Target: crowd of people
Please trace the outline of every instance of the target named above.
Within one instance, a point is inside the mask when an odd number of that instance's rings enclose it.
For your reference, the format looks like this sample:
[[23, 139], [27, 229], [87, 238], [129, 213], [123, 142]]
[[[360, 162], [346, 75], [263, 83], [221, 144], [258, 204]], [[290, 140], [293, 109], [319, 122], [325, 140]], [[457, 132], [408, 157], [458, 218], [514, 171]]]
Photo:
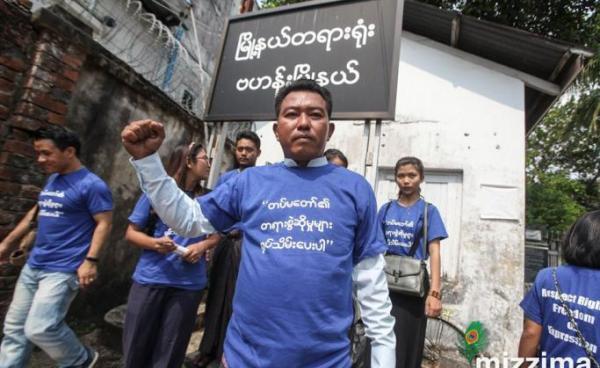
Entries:
[[[127, 124], [121, 137], [143, 191], [130, 215], [125, 237], [131, 245], [141, 249], [128, 298], [122, 342], [125, 367], [182, 367], [202, 295], [206, 292], [205, 333], [196, 353], [184, 363], [189, 367], [202, 368], [217, 360], [222, 367], [350, 367], [352, 363], [349, 333], [358, 316], [364, 324], [369, 343], [367, 365], [376, 368], [417, 368], [421, 366], [427, 318], [439, 316], [442, 310], [441, 243], [448, 235], [438, 209], [420, 194], [425, 177], [423, 163], [416, 157], [400, 157], [394, 171], [399, 196], [378, 208], [373, 190], [363, 177], [347, 169], [349, 160], [337, 149], [324, 149], [336, 126], [329, 121], [333, 105], [331, 93], [313, 81], [301, 79], [281, 89], [275, 99], [276, 122], [272, 129], [282, 148], [285, 161], [273, 165], [255, 166], [262, 149], [259, 137], [251, 131], [241, 131], [235, 139], [235, 169], [222, 174], [212, 192], [203, 186], [211, 166], [206, 147], [194, 142], [176, 147], [168, 156], [165, 167], [157, 153], [166, 135], [162, 124], [148, 119]], [[5, 322], [0, 350], [0, 367], [26, 367], [33, 345], [40, 347], [61, 367], [92, 367], [98, 362], [98, 352], [80, 342], [64, 321], [69, 307], [79, 288], [89, 287], [97, 277], [98, 255], [111, 229], [113, 203], [109, 187], [80, 163], [80, 139], [66, 128], [40, 129], [33, 140], [40, 166], [49, 176], [37, 203], [0, 245], [0, 260], [5, 261], [19, 239], [37, 222], [37, 239], [18, 280]], [[600, 281], [600, 210], [585, 215], [572, 228], [564, 244], [565, 266], [540, 272], [534, 286], [521, 303], [526, 317], [518, 354], [525, 357], [540, 355], [598, 358], [599, 329], [588, 321], [600, 316], [599, 294], [596, 281]], [[423, 291], [415, 295], [388, 289], [387, 257], [411, 258], [425, 265]], [[574, 330], [572, 339], [557, 339], [552, 330]], [[588, 304], [573, 304], [573, 299], [584, 297]], [[556, 314], [558, 298], [561, 312]]]

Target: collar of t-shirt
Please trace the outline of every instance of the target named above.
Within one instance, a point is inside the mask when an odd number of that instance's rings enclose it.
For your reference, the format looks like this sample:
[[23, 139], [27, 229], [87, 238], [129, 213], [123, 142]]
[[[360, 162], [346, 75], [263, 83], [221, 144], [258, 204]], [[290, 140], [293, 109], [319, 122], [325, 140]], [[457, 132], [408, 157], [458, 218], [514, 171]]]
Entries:
[[[310, 160], [306, 166], [307, 167], [319, 167], [327, 165], [328, 163], [327, 159], [323, 156]], [[290, 167], [296, 167], [298, 166], [297, 162], [292, 159], [289, 158], [285, 158], [283, 162], [285, 166]]]

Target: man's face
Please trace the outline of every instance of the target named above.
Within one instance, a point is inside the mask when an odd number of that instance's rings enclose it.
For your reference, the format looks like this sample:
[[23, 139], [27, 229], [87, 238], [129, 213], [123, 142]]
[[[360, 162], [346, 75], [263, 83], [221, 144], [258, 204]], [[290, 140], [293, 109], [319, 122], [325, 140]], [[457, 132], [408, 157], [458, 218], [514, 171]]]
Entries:
[[334, 125], [329, 122], [325, 101], [318, 93], [307, 91], [295, 91], [288, 94], [282, 102], [277, 121], [273, 128], [276, 136], [282, 147], [285, 157], [293, 159], [300, 164], [304, 164], [313, 159], [322, 156], [325, 145], [333, 133], [334, 129]]
[[46, 174], [59, 173], [64, 173], [70, 166], [75, 158], [75, 149], [72, 147], [67, 147], [63, 152], [56, 146], [52, 140], [48, 139], [34, 140], [34, 149], [37, 155], [37, 162]]
[[242, 168], [242, 169], [255, 166], [257, 159], [260, 154], [260, 151], [252, 140], [243, 138], [236, 143], [235, 156], [238, 167]]

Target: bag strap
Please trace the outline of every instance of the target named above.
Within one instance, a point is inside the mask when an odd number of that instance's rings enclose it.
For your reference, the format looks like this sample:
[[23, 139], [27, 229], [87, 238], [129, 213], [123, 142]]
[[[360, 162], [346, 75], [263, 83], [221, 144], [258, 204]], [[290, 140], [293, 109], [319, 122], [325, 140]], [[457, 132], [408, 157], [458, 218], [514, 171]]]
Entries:
[[591, 362], [593, 362], [596, 368], [600, 368], [600, 365], [589, 348], [588, 343], [583, 336], [573, 315], [572, 311], [567, 304], [562, 296], [562, 292], [559, 285], [557, 275], [557, 270], [555, 266], [552, 270], [553, 279], [555, 288], [558, 294], [562, 306], [566, 311], [570, 322], [574, 328], [580, 344], [582, 346]]
[[[427, 202], [423, 199], [425, 204], [424, 203], [423, 227], [422, 231], [423, 235], [423, 254], [426, 254], [426, 250], [425, 248], [427, 243], [428, 213], [428, 209], [429, 203]], [[413, 243], [410, 250], [407, 256], [414, 257], [415, 254], [418, 246], [419, 241], [419, 237], [415, 236]]]
[[386, 242], [386, 247], [388, 242], [388, 241], [385, 230], [385, 223], [387, 215], [392, 203], [392, 201], [389, 201], [386, 205], [383, 215], [381, 223], [382, 230], [385, 242]]

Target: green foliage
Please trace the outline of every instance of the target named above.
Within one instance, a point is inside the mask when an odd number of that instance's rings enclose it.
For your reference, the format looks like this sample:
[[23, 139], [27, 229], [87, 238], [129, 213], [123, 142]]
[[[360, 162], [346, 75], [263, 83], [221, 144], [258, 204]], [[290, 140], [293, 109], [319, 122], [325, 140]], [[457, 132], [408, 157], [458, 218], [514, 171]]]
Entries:
[[284, 5], [293, 4], [303, 2], [308, 0], [263, 0], [261, 3], [261, 7], [262, 9], [275, 8]]
[[578, 203], [577, 198], [583, 196], [585, 191], [584, 186], [580, 181], [570, 179], [566, 173], [562, 172], [543, 174], [539, 177], [539, 182], [527, 182], [527, 220], [529, 224], [540, 224], [544, 225], [552, 232], [556, 232], [560, 233], [566, 230], [586, 210], [582, 205]]
[[[529, 224], [545, 225], [551, 230], [562, 231], [584, 211], [600, 208], [600, 7], [597, 0], [512, 0], [500, 1], [478, 0], [420, 0], [443, 9], [457, 11], [466, 15], [535, 33], [547, 37], [586, 46], [597, 52], [578, 79], [570, 92], [575, 97], [554, 106], [528, 136], [527, 159], [527, 220]], [[286, 4], [298, 3], [305, 0], [263, 0], [261, 8], [271, 8]]]

